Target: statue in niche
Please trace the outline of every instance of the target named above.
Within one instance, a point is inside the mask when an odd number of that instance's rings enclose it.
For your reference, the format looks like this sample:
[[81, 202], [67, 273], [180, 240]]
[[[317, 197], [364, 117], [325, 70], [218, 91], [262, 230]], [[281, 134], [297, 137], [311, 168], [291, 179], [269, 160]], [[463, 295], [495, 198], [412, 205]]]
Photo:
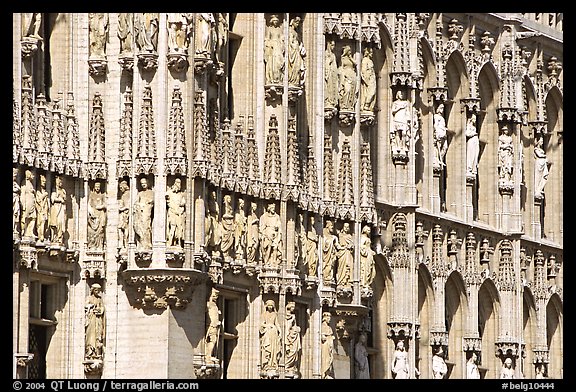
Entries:
[[507, 357], [504, 361], [501, 371], [500, 379], [515, 379], [515, 374], [514, 376], [515, 371], [513, 367], [513, 362], [511, 358]]
[[354, 353], [355, 375], [355, 379], [370, 379], [369, 366], [368, 354], [367, 347], [367, 336], [365, 332], [360, 333], [358, 341], [355, 346]]
[[182, 189], [182, 180], [179, 178], [175, 178], [172, 186], [168, 189], [165, 197], [167, 205], [167, 229], [166, 233], [167, 245], [169, 247], [183, 247], [185, 229], [186, 213], [186, 197]]
[[356, 69], [356, 64], [352, 50], [351, 45], [344, 45], [341, 56], [341, 63], [339, 69], [339, 106], [341, 111], [346, 111], [351, 112], [355, 111], [355, 107], [358, 91]]
[[18, 233], [18, 226], [20, 222], [21, 209], [21, 205], [20, 200], [21, 190], [20, 186], [17, 181], [18, 173], [18, 168], [13, 168], [13, 232], [14, 234]]
[[226, 51], [226, 47], [228, 40], [229, 26], [226, 13], [218, 13], [217, 30], [216, 50], [215, 53], [217, 62], [220, 63], [224, 60]]
[[322, 249], [322, 259], [323, 263], [322, 268], [322, 273], [323, 279], [325, 284], [330, 284], [334, 282], [334, 266], [336, 261], [337, 255], [337, 237], [333, 233], [333, 223], [330, 219], [325, 222], [325, 226], [323, 230]]
[[145, 176], [140, 179], [141, 190], [138, 193], [137, 199], [134, 205], [134, 230], [136, 237], [136, 245], [137, 249], [151, 250], [152, 246], [152, 213], [154, 205], [154, 194], [153, 190], [149, 188], [148, 180]]
[[236, 259], [244, 259], [247, 245], [247, 218], [244, 212], [244, 199], [239, 198], [237, 207], [234, 219], [234, 233], [235, 255]]
[[108, 13], [89, 13], [89, 32], [90, 54], [90, 58], [95, 58], [100, 59], [106, 57], [106, 44], [108, 40], [109, 26], [109, 18]]
[[104, 240], [106, 223], [107, 217], [106, 212], [107, 210], [105, 196], [101, 188], [101, 181], [96, 181], [92, 190], [89, 195], [88, 204], [88, 220], [87, 247], [90, 249], [104, 249]]
[[288, 80], [289, 86], [299, 87], [303, 88], [306, 74], [306, 68], [304, 60], [306, 56], [306, 50], [299, 36], [299, 30], [302, 22], [300, 17], [296, 16], [290, 21], [289, 25], [288, 48]]
[[192, 33], [193, 19], [193, 13], [168, 13], [167, 17], [168, 31], [168, 46], [169, 52], [184, 52], [188, 49], [189, 39]]
[[120, 56], [126, 56], [131, 55], [133, 52], [132, 42], [133, 38], [133, 30], [134, 26], [133, 19], [133, 13], [118, 13], [118, 35], [120, 42]]
[[544, 363], [540, 363], [536, 365], [535, 370], [535, 379], [543, 379], [547, 378], [545, 374], [546, 371]]
[[218, 254], [221, 240], [221, 232], [220, 225], [218, 221], [219, 217], [219, 207], [216, 200], [216, 191], [211, 191], [207, 199], [206, 207], [205, 228], [205, 248], [208, 253], [213, 255]]
[[49, 224], [51, 231], [51, 242], [62, 244], [64, 235], [66, 220], [66, 191], [63, 187], [63, 180], [61, 176], [57, 176], [55, 180], [55, 189], [51, 195], [51, 203], [49, 219]]
[[361, 84], [360, 97], [361, 101], [360, 110], [364, 113], [373, 113], [374, 111], [376, 100], [376, 92], [377, 88], [375, 68], [373, 60], [373, 48], [368, 46], [369, 47], [365, 47], [361, 64]]
[[466, 368], [467, 374], [467, 379], [480, 379], [480, 374], [477, 363], [477, 354], [473, 351], [470, 357], [467, 362]]
[[38, 39], [42, 39], [39, 33], [41, 23], [42, 19], [42, 13], [23, 13], [22, 28], [22, 37], [30, 37]]
[[350, 226], [348, 222], [344, 222], [342, 229], [339, 233], [337, 248], [337, 260], [336, 283], [339, 288], [351, 288], [351, 271], [353, 267], [354, 257], [354, 241], [353, 236], [350, 232]]
[[476, 177], [478, 164], [479, 150], [480, 147], [477, 129], [477, 118], [475, 113], [471, 113], [470, 117], [467, 120], [465, 131], [465, 135], [467, 139], [466, 144], [466, 161], [467, 159], [466, 168], [466, 175], [469, 177]]
[[410, 127], [410, 114], [409, 109], [410, 105], [409, 101], [405, 99], [403, 90], [398, 90], [396, 93], [395, 100], [393, 101], [391, 110], [393, 118], [393, 125], [391, 131], [392, 147], [393, 153], [405, 153], [407, 149], [407, 143], [409, 139]]
[[154, 53], [157, 51], [159, 23], [158, 20], [158, 13], [135, 13], [134, 27], [136, 32], [136, 42], [140, 52]]
[[336, 108], [338, 104], [339, 85], [338, 76], [338, 70], [336, 56], [334, 52], [335, 46], [335, 41], [332, 39], [326, 41], [326, 48], [324, 56], [324, 95], [325, 93], [324, 104], [325, 108]]
[[261, 354], [261, 371], [277, 370], [281, 353], [281, 331], [277, 316], [276, 306], [274, 300], [267, 300], [265, 304], [265, 311], [262, 316], [262, 320], [259, 326]]
[[371, 241], [370, 234], [371, 230], [370, 226], [366, 225], [362, 228], [360, 239], [360, 282], [362, 287], [367, 287], [371, 286], [376, 274], [374, 256], [375, 252], [371, 247]]
[[441, 345], [433, 355], [432, 360], [432, 370], [434, 379], [442, 379], [447, 375], [448, 369], [444, 359], [444, 351]]
[[393, 356], [392, 365], [391, 371], [395, 379], [409, 379], [409, 373], [408, 354], [405, 349], [404, 342], [403, 340], [399, 340], [396, 346], [396, 349]]
[[306, 244], [305, 263], [307, 267], [307, 275], [313, 277], [317, 277], [318, 257], [318, 245], [319, 237], [316, 231], [315, 224], [315, 220], [314, 215], [311, 215], [309, 219], [309, 225], [308, 230], [306, 236]]
[[217, 353], [222, 323], [220, 319], [221, 311], [219, 310], [217, 302], [219, 294], [219, 290], [212, 288], [210, 296], [206, 306], [206, 325], [205, 348], [205, 357], [207, 362], [211, 362], [213, 363], [218, 362]]
[[334, 379], [334, 373], [333, 362], [334, 358], [334, 342], [335, 338], [333, 329], [330, 324], [331, 320], [331, 312], [323, 312], [322, 317], [322, 321], [320, 333], [321, 333], [321, 379]]
[[275, 203], [269, 203], [265, 212], [260, 219], [260, 243], [263, 265], [271, 267], [279, 267], [282, 254], [282, 240], [280, 228], [281, 226], [280, 216], [275, 212]]
[[197, 34], [196, 35], [196, 47], [195, 51], [196, 55], [200, 55], [202, 57], [209, 58], [211, 54], [212, 50], [213, 42], [213, 30], [214, 30], [216, 21], [212, 13], [198, 13], [197, 23], [196, 30]]
[[257, 260], [257, 254], [259, 243], [259, 218], [256, 213], [257, 211], [257, 203], [251, 201], [250, 209], [250, 213], [248, 217], [247, 234], [246, 238], [247, 246], [247, 264], [256, 264]]
[[270, 16], [269, 24], [266, 27], [264, 46], [265, 78], [266, 85], [282, 85], [285, 65], [284, 62], [284, 43], [283, 32], [280, 24], [280, 20], [278, 14], [274, 14]]
[[31, 170], [26, 170], [24, 181], [20, 189], [21, 193], [20, 192], [21, 214], [21, 233], [23, 237], [33, 237], [36, 218], [35, 197], [35, 191], [33, 183], [33, 174]]
[[498, 157], [500, 170], [499, 173], [500, 180], [507, 184], [512, 184], [513, 164], [513, 156], [514, 150], [513, 143], [513, 139], [510, 133], [508, 126], [504, 125], [502, 128], [502, 133], [499, 137]]
[[230, 195], [225, 195], [223, 198], [223, 202], [224, 204], [223, 209], [224, 209], [221, 220], [221, 243], [220, 245], [223, 256], [228, 259], [231, 257], [231, 251], [233, 250], [234, 242], [235, 227], [234, 218], [234, 214], [232, 204], [232, 199]]
[[36, 218], [36, 229], [38, 237], [38, 242], [44, 242], [46, 238], [46, 234], [47, 230], [49, 215], [49, 196], [48, 192], [46, 188], [46, 177], [42, 173], [39, 177], [39, 186], [36, 192], [35, 198]]
[[435, 158], [438, 167], [442, 167], [445, 166], [445, 156], [448, 148], [447, 141], [447, 130], [446, 121], [444, 115], [444, 104], [440, 103], [437, 107], [435, 113], [433, 117], [434, 131], [434, 136]]
[[544, 188], [548, 179], [549, 173], [549, 166], [547, 158], [546, 153], [543, 147], [544, 142], [543, 137], [537, 137], [534, 149], [535, 165], [535, 198], [542, 198], [544, 195]]
[[297, 373], [299, 364], [301, 349], [302, 350], [300, 333], [301, 329], [296, 323], [295, 306], [295, 302], [292, 301], [287, 303], [286, 307], [285, 334], [285, 371], [292, 373]]
[[130, 190], [128, 182], [124, 180], [122, 180], [119, 185], [120, 192], [121, 194], [119, 202], [119, 208], [118, 231], [118, 249], [126, 249], [128, 244], [129, 226], [130, 193], [129, 190]]
[[104, 303], [101, 297], [101, 285], [97, 283], [93, 283], [90, 290], [90, 295], [87, 299], [85, 307], [85, 359], [90, 360], [102, 360], [105, 341], [105, 330], [106, 320]]

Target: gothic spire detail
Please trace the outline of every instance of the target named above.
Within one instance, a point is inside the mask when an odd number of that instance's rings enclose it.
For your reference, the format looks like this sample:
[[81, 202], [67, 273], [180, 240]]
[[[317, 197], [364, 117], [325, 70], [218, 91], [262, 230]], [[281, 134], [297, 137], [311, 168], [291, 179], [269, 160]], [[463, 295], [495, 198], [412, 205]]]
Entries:
[[516, 291], [516, 277], [512, 257], [512, 243], [508, 240], [503, 240], [500, 246], [500, 257], [498, 279], [498, 283], [500, 290], [505, 291]]
[[287, 177], [285, 191], [285, 197], [289, 200], [298, 201], [300, 180], [300, 164], [301, 160], [299, 156], [299, 150], [296, 127], [296, 119], [292, 116], [288, 121], [287, 144]]
[[264, 190], [266, 198], [280, 198], [281, 178], [281, 164], [280, 143], [278, 131], [278, 121], [275, 114], [270, 115], [268, 134], [266, 140], [265, 158], [266, 164], [264, 168]]
[[402, 268], [408, 268], [410, 263], [408, 244], [406, 234], [407, 219], [405, 213], [397, 213], [394, 217], [392, 222], [393, 226], [392, 243], [390, 258], [390, 265], [393, 269]]
[[15, 96], [13, 88], [13, 140], [13, 163], [17, 163], [19, 158], [22, 142], [21, 125], [20, 108]]
[[360, 219], [364, 221], [376, 223], [376, 216], [374, 200], [374, 192], [372, 170], [372, 166], [370, 156], [370, 144], [365, 142], [361, 145], [360, 172]]
[[244, 133], [244, 116], [241, 115], [234, 132], [234, 151], [233, 158], [235, 161], [235, 178], [236, 182], [235, 186], [235, 190], [240, 193], [247, 193], [247, 158], [246, 154], [247, 150], [247, 145]]
[[227, 189], [233, 191], [235, 187], [236, 171], [236, 160], [234, 154], [234, 149], [229, 120], [225, 119], [223, 122], [221, 129], [222, 141], [222, 154], [220, 159], [222, 170], [222, 186]]
[[68, 92], [67, 97], [66, 129], [66, 175], [74, 177], [79, 177], [81, 173], [82, 162], [80, 158], [80, 153], [79, 134], [78, 123], [75, 112], [74, 97], [72, 92]]
[[36, 116], [37, 138], [37, 149], [36, 153], [35, 166], [48, 171], [51, 158], [51, 150], [50, 145], [52, 138], [52, 133], [50, 121], [47, 108], [46, 99], [43, 94], [38, 94], [36, 101]]
[[103, 113], [102, 100], [100, 93], [96, 92], [93, 97], [92, 112], [90, 120], [89, 136], [88, 141], [89, 146], [88, 153], [88, 160], [86, 164], [86, 173], [89, 179], [95, 179], [100, 178], [105, 179], [107, 176], [107, 171], [105, 159], [105, 125]]
[[138, 132], [135, 165], [135, 170], [137, 174], [155, 174], [156, 170], [156, 152], [155, 129], [153, 108], [152, 93], [151, 87], [148, 83], [144, 88]]
[[166, 173], [174, 175], [179, 174], [185, 176], [187, 172], [186, 140], [185, 137], [186, 133], [182, 103], [182, 93], [179, 86], [175, 85], [173, 91], [168, 124], [166, 146], [166, 156], [165, 163]]
[[63, 116], [61, 104], [63, 101], [62, 92], [59, 92], [58, 97], [53, 103], [51, 113], [52, 111], [52, 157], [50, 166], [50, 170], [59, 174], [64, 174], [65, 170], [66, 144], [66, 136], [64, 126]]
[[117, 177], [131, 176], [132, 149], [133, 121], [133, 95], [131, 90], [128, 86], [124, 94], [123, 93], [124, 99], [122, 113], [120, 121], [119, 150], [119, 154], [117, 162]]
[[202, 91], [197, 91], [195, 95], [194, 104], [194, 169], [193, 176], [204, 178], [207, 178], [208, 170], [208, 131], [204, 95]]
[[21, 146], [19, 163], [30, 166], [34, 166], [36, 156], [37, 142], [37, 136], [36, 117], [34, 112], [32, 90], [32, 82], [30, 76], [24, 76], [22, 79], [21, 102]]
[[259, 197], [261, 188], [262, 181], [260, 171], [258, 149], [257, 143], [255, 137], [253, 115], [248, 115], [247, 120], [247, 142], [248, 162], [247, 173], [249, 182], [248, 193], [253, 196]]
[[349, 140], [344, 140], [342, 147], [342, 151], [340, 160], [339, 175], [339, 182], [338, 186], [339, 192], [339, 198], [338, 215], [343, 219], [354, 219], [355, 214], [354, 203], [354, 193], [352, 173], [351, 153], [350, 152], [351, 148]]

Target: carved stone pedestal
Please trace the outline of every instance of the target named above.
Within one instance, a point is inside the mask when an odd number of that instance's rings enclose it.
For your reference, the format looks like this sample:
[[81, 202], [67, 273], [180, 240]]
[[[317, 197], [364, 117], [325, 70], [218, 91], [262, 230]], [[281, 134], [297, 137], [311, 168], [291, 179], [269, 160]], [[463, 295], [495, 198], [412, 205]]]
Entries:
[[193, 359], [194, 371], [197, 378], [202, 379], [219, 379], [221, 375], [221, 366], [218, 360], [214, 361], [213, 358], [206, 359], [204, 354], [195, 354]]

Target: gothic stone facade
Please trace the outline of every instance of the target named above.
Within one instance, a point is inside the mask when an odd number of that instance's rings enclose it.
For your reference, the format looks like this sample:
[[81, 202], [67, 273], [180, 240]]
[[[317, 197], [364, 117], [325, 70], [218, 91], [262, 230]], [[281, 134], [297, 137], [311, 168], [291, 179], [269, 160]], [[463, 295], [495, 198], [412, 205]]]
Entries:
[[202, 13], [47, 14], [13, 14], [13, 330], [14, 378], [439, 378], [563, 377], [563, 49], [562, 14], [370, 13], [326, 14]]

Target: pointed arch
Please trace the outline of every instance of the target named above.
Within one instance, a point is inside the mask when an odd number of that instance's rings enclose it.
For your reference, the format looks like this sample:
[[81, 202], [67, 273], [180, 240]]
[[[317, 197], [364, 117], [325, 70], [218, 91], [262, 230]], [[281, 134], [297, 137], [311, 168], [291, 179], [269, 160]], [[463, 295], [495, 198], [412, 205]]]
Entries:
[[448, 147], [446, 154], [446, 198], [445, 203], [446, 211], [464, 218], [465, 210], [466, 191], [465, 184], [465, 166], [461, 164], [466, 161], [465, 150], [466, 140], [463, 130], [465, 115], [462, 111], [461, 100], [468, 97], [469, 87], [469, 82], [467, 68], [462, 54], [458, 51], [454, 51], [448, 58], [446, 64], [446, 86], [448, 90], [448, 100], [445, 105], [446, 111], [446, 120], [448, 131], [447, 137]]
[[563, 378], [563, 306], [562, 301], [559, 295], [556, 293], [550, 297], [546, 307], [546, 336], [549, 353], [549, 357], [548, 374], [549, 378]]
[[428, 354], [430, 350], [430, 331], [432, 324], [433, 317], [434, 297], [433, 281], [428, 267], [424, 264], [420, 263], [418, 269], [418, 318], [420, 326], [419, 330], [420, 332], [418, 343], [415, 347], [417, 351], [415, 365], [420, 371], [420, 378], [425, 379], [433, 378], [429, 370], [431, 368], [430, 357]]
[[496, 70], [491, 62], [487, 62], [478, 72], [478, 89], [480, 101], [480, 108], [478, 132], [479, 136], [480, 148], [478, 163], [478, 174], [476, 187], [477, 220], [493, 226], [497, 226], [497, 213], [502, 209], [496, 204], [500, 201], [498, 189], [498, 143], [499, 131], [497, 111], [500, 100], [500, 85], [498, 75]]
[[446, 328], [448, 332], [448, 362], [454, 365], [449, 374], [449, 378], [460, 379], [466, 378], [464, 371], [466, 360], [465, 354], [462, 350], [463, 333], [466, 329], [466, 323], [468, 311], [468, 298], [466, 294], [466, 287], [461, 274], [457, 271], [453, 271], [448, 277], [445, 286], [445, 306]]
[[383, 254], [377, 254], [374, 256], [376, 268], [376, 276], [373, 285], [373, 297], [374, 303], [372, 317], [372, 336], [373, 346], [376, 351], [371, 357], [370, 365], [371, 377], [377, 379], [387, 378], [390, 372], [386, 370], [387, 363], [386, 358], [389, 358], [388, 331], [388, 323], [391, 311], [392, 297], [392, 273], [387, 260]]
[[494, 283], [491, 279], [486, 279], [480, 287], [478, 294], [478, 327], [481, 340], [481, 346], [482, 350], [479, 360], [480, 366], [485, 372], [485, 378], [499, 378], [500, 362], [494, 354], [495, 350], [495, 344], [498, 336], [500, 311], [500, 299], [498, 291]]
[[534, 355], [533, 351], [537, 343], [537, 337], [536, 335], [538, 326], [537, 322], [536, 303], [532, 292], [529, 287], [524, 287], [523, 291], [522, 324], [523, 331], [522, 335], [525, 343], [525, 356], [521, 357], [520, 365], [522, 374], [527, 378], [535, 378], [535, 372], [533, 364], [532, 366]]

